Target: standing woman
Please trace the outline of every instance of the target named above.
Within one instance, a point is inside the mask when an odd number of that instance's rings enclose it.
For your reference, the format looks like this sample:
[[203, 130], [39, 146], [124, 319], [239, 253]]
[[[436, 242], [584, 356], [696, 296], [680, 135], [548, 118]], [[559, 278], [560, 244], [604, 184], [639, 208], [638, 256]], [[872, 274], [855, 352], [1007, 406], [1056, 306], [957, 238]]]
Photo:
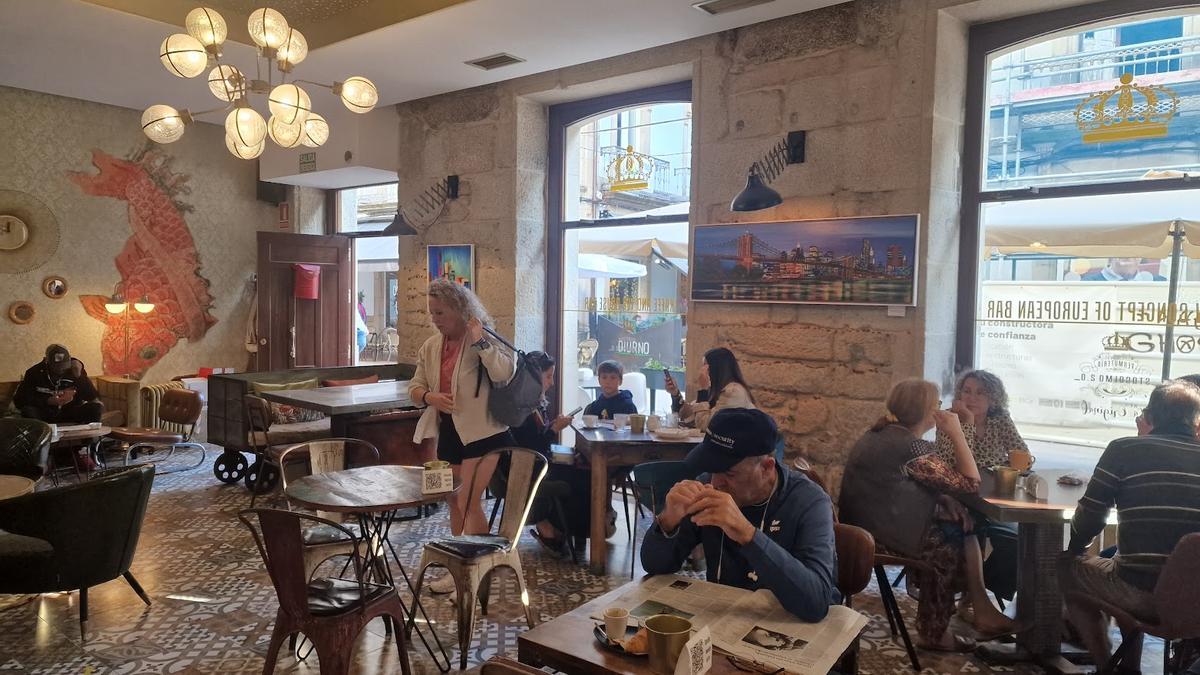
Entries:
[[508, 350], [493, 345], [482, 326], [492, 320], [473, 291], [446, 279], [435, 279], [428, 287], [428, 308], [431, 320], [438, 332], [423, 343], [418, 353], [416, 371], [410, 382], [409, 393], [412, 400], [427, 407], [418, 422], [414, 441], [418, 443], [427, 438], [437, 438], [437, 457], [450, 463], [455, 478], [473, 482], [456, 492], [449, 500], [451, 530], [453, 534], [486, 534], [489, 530], [480, 498], [495, 469], [496, 458], [489, 459], [476, 479], [476, 470], [482, 456], [495, 449], [515, 445], [507, 426], [493, 418], [488, 409], [491, 387], [480, 379], [485, 375], [492, 382], [502, 386], [510, 381], [515, 371], [515, 362]]
[[711, 416], [718, 410], [726, 408], [755, 408], [755, 402], [733, 352], [723, 347], [709, 349], [704, 355], [699, 380], [701, 391], [696, 402], [685, 402], [673, 379], [666, 379], [665, 388], [672, 397], [672, 409], [679, 413], [681, 421], [690, 422], [699, 430], [706, 430]]

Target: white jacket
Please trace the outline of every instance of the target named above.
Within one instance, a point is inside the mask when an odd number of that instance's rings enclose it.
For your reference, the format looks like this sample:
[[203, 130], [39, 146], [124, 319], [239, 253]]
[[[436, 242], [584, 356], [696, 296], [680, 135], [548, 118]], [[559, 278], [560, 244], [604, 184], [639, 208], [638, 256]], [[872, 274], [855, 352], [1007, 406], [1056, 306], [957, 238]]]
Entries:
[[680, 411], [680, 416], [683, 421], [692, 423], [699, 430], [706, 431], [711, 417], [719, 410], [729, 408], [740, 408], [755, 409], [756, 407], [750, 398], [749, 392], [740, 384], [736, 382], [730, 382], [723, 389], [715, 407], [706, 402], [700, 402], [685, 404]]
[[[492, 417], [488, 410], [488, 401], [492, 388], [482, 381], [477, 398], [475, 394], [479, 368], [481, 364], [486, 368], [486, 378], [499, 385], [507, 384], [515, 373], [515, 360], [510, 350], [490, 340], [492, 347], [482, 350], [465, 343], [460, 351], [450, 392], [454, 398], [456, 410], [451, 416], [457, 432], [464, 445], [499, 433], [509, 428]], [[412, 394], [418, 388], [437, 393], [440, 386], [441, 358], [444, 339], [440, 331], [427, 339], [419, 349], [415, 373], [410, 382], [409, 395], [416, 403], [420, 399]], [[413, 441], [418, 443], [427, 438], [436, 438], [438, 434], [438, 411], [432, 406], [428, 406], [418, 421]]]

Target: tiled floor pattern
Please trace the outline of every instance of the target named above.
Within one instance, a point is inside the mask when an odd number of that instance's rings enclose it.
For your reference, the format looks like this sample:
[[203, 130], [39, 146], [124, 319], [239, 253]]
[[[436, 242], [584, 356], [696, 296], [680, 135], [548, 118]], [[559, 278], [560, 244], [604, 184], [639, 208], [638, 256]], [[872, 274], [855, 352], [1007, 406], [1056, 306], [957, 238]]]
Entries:
[[[147, 609], [122, 579], [93, 588], [89, 594], [90, 616], [86, 640], [81, 640], [77, 618], [77, 593], [42, 596], [0, 611], [0, 671], [40, 673], [260, 673], [277, 605], [274, 592], [250, 537], [235, 515], [249, 504], [249, 493], [240, 485], [225, 486], [215, 481], [208, 464], [196, 470], [157, 477], [132, 571], [155, 602]], [[529, 537], [523, 538], [520, 548], [533, 602], [541, 620], [547, 620], [627, 582], [629, 548], [623, 523], [613, 542], [608, 576], [592, 576], [584, 566], [548, 558]], [[488, 617], [481, 617], [468, 656], [473, 667], [497, 652], [515, 655], [517, 636], [526, 628], [513, 579], [504, 575], [497, 583]], [[862, 595], [855, 607], [873, 617], [862, 640], [861, 673], [912, 673], [902, 647], [892, 640], [876, 593]], [[355, 673], [399, 673], [396, 644], [377, 619], [363, 632], [356, 646]], [[397, 551], [410, 571], [416, 566], [423, 542], [446, 533], [445, 509], [424, 520], [394, 524], [391, 533]], [[1041, 672], [1034, 667], [991, 667], [975, 657], [922, 653], [925, 673]], [[425, 604], [457, 667], [454, 609], [442, 596]], [[276, 673], [317, 673], [316, 655], [303, 663], [288, 654], [279, 658]], [[416, 673], [438, 672], [419, 644], [408, 649]], [[901, 593], [902, 608], [911, 623], [916, 604]], [[1148, 648], [1146, 672], [1152, 671], [1156, 652]], [[258, 504], [283, 506], [278, 494]]]

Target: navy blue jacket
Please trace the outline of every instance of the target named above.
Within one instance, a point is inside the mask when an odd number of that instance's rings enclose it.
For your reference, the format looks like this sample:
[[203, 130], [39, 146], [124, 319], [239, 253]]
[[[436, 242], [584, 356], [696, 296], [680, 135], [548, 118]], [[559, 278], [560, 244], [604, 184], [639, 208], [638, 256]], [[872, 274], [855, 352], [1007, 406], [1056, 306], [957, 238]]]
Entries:
[[687, 556], [697, 544], [704, 544], [708, 581], [753, 590], [764, 588], [771, 590], [786, 610], [804, 621], [815, 622], [825, 618], [830, 605], [841, 602], [836, 586], [836, 554], [831, 500], [824, 490], [801, 473], [777, 467], [779, 481], [775, 495], [766, 506], [765, 520], [762, 506], [741, 508], [743, 515], [753, 524], [765, 523], [746, 546], [742, 546], [724, 536], [720, 528], [712, 526], [699, 527], [687, 516], [669, 538], [656, 523], [646, 534], [641, 551], [642, 566], [650, 574], [669, 574], [678, 572]]
[[583, 414], [599, 416], [603, 419], [612, 419], [615, 414], [634, 414], [638, 412], [630, 390], [618, 390], [617, 394], [611, 397], [605, 397], [602, 392], [597, 399], [586, 406]]

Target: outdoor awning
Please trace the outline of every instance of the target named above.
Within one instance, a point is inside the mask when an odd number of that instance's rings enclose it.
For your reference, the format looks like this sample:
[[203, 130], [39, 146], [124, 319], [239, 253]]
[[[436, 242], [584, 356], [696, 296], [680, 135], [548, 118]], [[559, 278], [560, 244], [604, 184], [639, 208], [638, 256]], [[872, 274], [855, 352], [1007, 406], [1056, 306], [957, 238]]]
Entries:
[[579, 253], [603, 254], [612, 256], [635, 257], [649, 257], [654, 250], [666, 258], [688, 258], [688, 223], [684, 221], [677, 224], [636, 225], [589, 229], [581, 231], [579, 237]]
[[1037, 253], [1087, 257], [1125, 257], [1166, 258], [1170, 256], [1173, 242], [1168, 233], [1175, 219], [1182, 221], [1189, 238], [1183, 242], [1184, 256], [1200, 259], [1200, 190], [1061, 198], [984, 204], [982, 220], [985, 238], [984, 257], [996, 253]]
[[582, 253], [577, 258], [577, 268], [579, 278], [637, 278], [646, 276], [647, 270], [644, 265], [602, 254]]

